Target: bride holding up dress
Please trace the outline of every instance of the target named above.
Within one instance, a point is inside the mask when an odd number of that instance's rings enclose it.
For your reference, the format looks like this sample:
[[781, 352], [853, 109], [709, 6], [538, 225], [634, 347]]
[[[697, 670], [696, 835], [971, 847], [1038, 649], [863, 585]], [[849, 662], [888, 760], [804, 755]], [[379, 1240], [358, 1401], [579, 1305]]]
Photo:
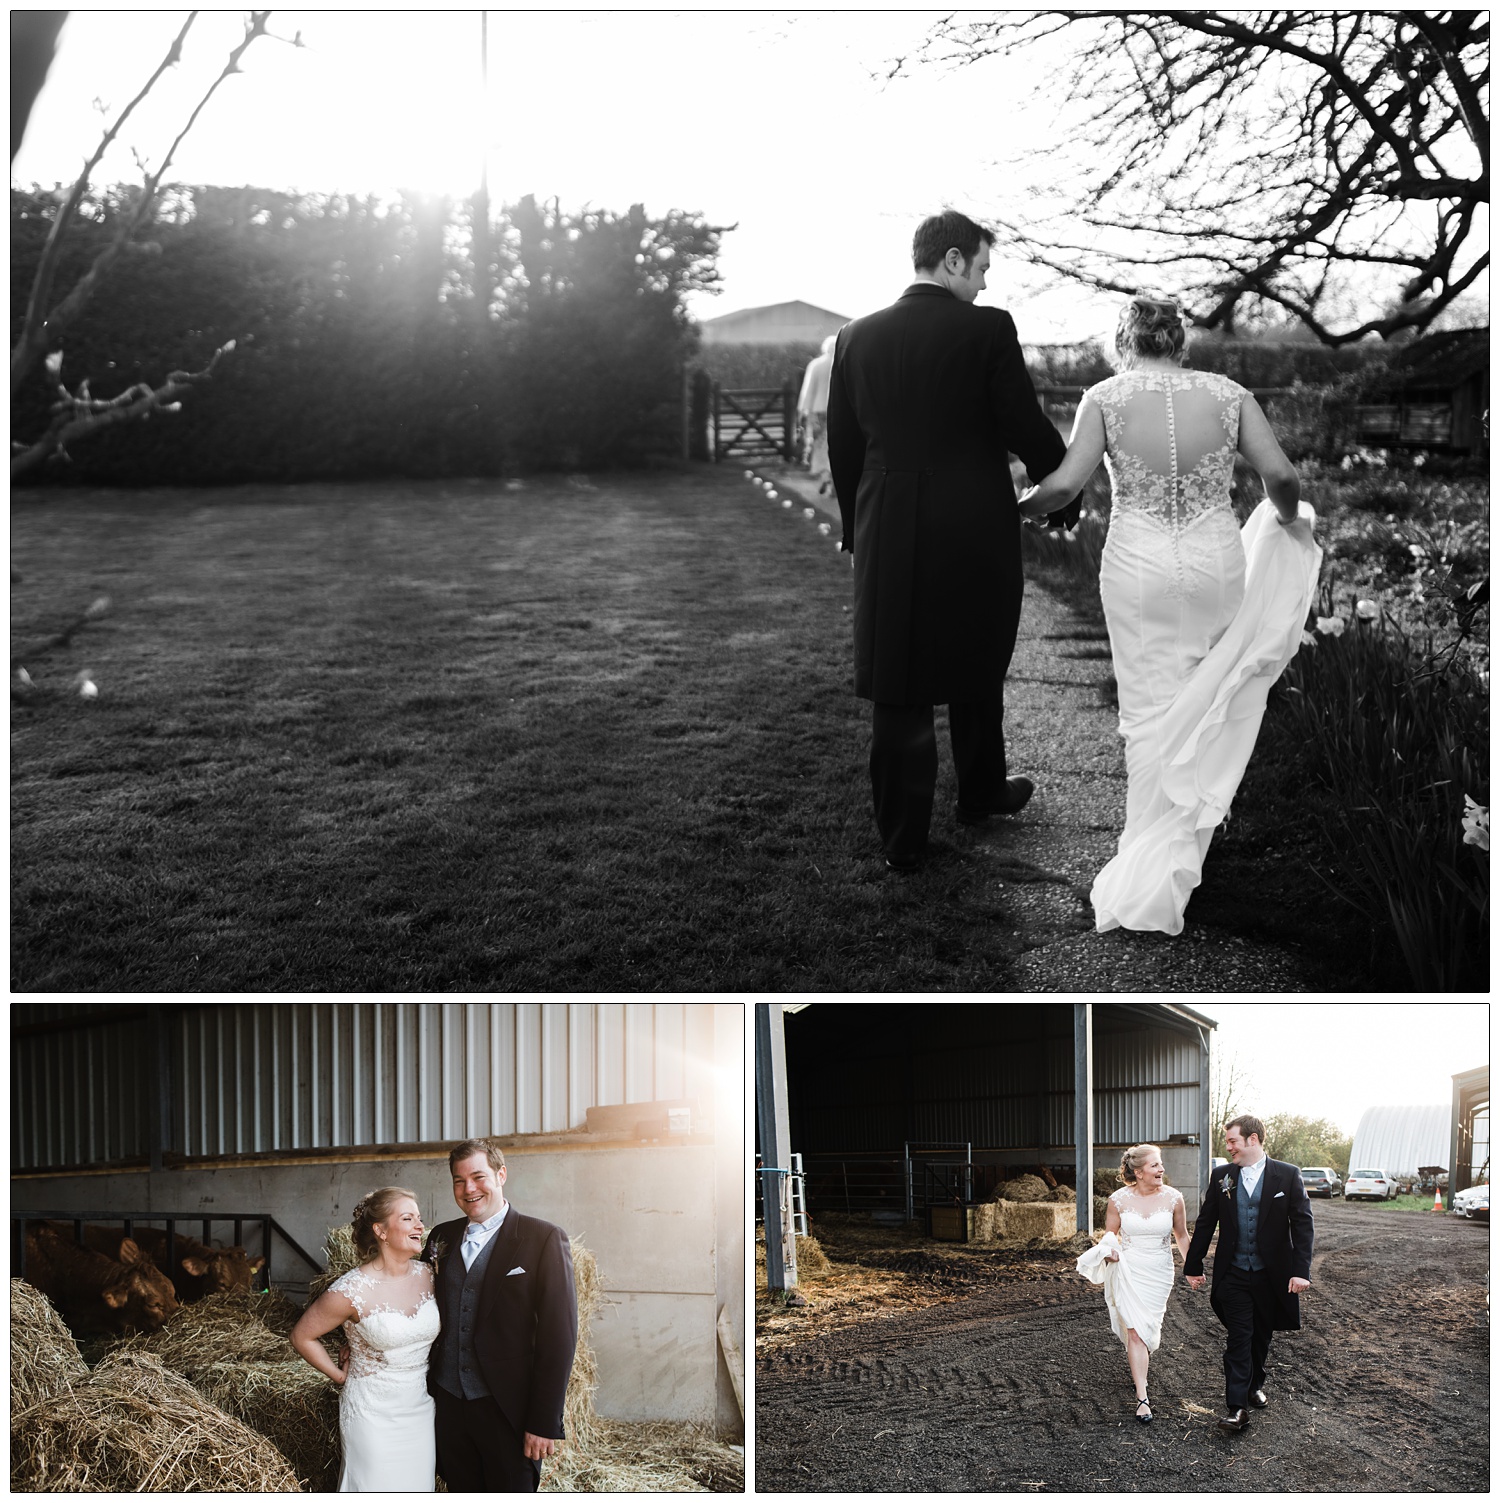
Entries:
[[[1099, 874], [1090, 893], [1099, 932], [1118, 927], [1178, 934], [1214, 831], [1226, 817], [1254, 746], [1270, 688], [1297, 650], [1322, 560], [1312, 534], [1312, 508], [1299, 502], [1300, 483], [1253, 394], [1225, 376], [1182, 369], [1187, 335], [1176, 304], [1135, 296], [1122, 309], [1115, 344], [1121, 373], [1087, 390], [1080, 403], [1066, 457], [1058, 468], [1019, 500], [1022, 514], [1036, 520], [1070, 502], [1104, 458], [1112, 481], [1112, 512], [1100, 569], [1100, 585], [1117, 687], [1128, 782], [1125, 824], [1116, 855]], [[1236, 454], [1258, 471], [1267, 495], [1241, 529], [1229, 502]]]
[[1146, 1424], [1153, 1419], [1148, 1397], [1149, 1357], [1159, 1346], [1165, 1309], [1176, 1277], [1172, 1248], [1174, 1238], [1185, 1260], [1189, 1244], [1183, 1195], [1167, 1185], [1159, 1147], [1142, 1143], [1124, 1151], [1119, 1172], [1126, 1183], [1109, 1197], [1104, 1238], [1078, 1260], [1078, 1271], [1103, 1287], [1112, 1330], [1124, 1345], [1137, 1397], [1136, 1418]]
[[[300, 1356], [342, 1387], [339, 1410], [343, 1460], [339, 1491], [434, 1491], [436, 1465], [434, 1403], [427, 1389], [428, 1352], [441, 1327], [430, 1264], [420, 1261], [425, 1233], [416, 1197], [408, 1190], [390, 1186], [370, 1193], [353, 1210], [352, 1235], [363, 1264], [341, 1276], [308, 1307], [289, 1336]], [[332, 1361], [319, 1338], [343, 1326], [349, 1347], [347, 1372]]]

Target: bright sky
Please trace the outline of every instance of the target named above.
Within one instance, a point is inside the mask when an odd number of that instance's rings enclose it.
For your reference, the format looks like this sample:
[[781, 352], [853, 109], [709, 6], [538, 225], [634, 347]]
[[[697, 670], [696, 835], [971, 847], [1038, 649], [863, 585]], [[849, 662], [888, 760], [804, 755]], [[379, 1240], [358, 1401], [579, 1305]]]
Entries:
[[[301, 49], [262, 37], [207, 107], [168, 174], [177, 181], [391, 195], [403, 187], [467, 197], [476, 187], [487, 150], [492, 201], [559, 197], [564, 208], [695, 210], [737, 230], [723, 238], [721, 296], [693, 300], [698, 318], [798, 298], [852, 318], [894, 300], [909, 279], [911, 234], [921, 218], [950, 204], [982, 219], [1024, 200], [1027, 187], [996, 167], [1023, 147], [1040, 174], [1057, 124], [1057, 90], [1043, 87], [1034, 64], [1025, 69], [992, 60], [970, 69], [932, 65], [886, 83], [883, 64], [915, 50], [939, 12], [490, 12], [489, 107], [481, 94], [480, 12], [322, 11], [273, 13], [272, 33], [304, 41]], [[18, 183], [71, 181], [103, 132], [95, 98], [121, 110], [166, 52], [183, 12], [73, 12], [11, 175]], [[241, 12], [207, 12], [196, 22], [170, 86], [135, 114], [98, 175], [103, 182], [138, 179], [130, 147], [158, 162], [194, 101], [242, 35]], [[1011, 308], [1025, 343], [1087, 338], [1113, 329], [1114, 301], [1073, 292], [1025, 295], [1003, 245], [997, 245], [984, 303]]]
[[1330, 1120], [1353, 1135], [1363, 1111], [1370, 1106], [1448, 1104], [1452, 1096], [1452, 1076], [1489, 1063], [1489, 1009], [1487, 1004], [1384, 1003], [1286, 1004], [1212, 1002], [1191, 1005], [1218, 1023], [1213, 1046], [1219, 1061], [1234, 1055], [1252, 1086], [1240, 1095], [1240, 1108], [1263, 1118], [1283, 1112]]

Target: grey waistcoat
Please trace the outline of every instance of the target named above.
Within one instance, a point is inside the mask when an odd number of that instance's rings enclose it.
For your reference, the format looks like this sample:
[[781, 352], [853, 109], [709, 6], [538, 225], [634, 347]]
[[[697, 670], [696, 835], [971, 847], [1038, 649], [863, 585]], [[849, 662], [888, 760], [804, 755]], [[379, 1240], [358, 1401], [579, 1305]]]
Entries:
[[[440, 1317], [444, 1333], [457, 1333], [457, 1339], [447, 1339], [440, 1344], [441, 1358], [435, 1375], [438, 1383], [451, 1394], [469, 1399], [487, 1397], [490, 1392], [483, 1378], [474, 1350], [473, 1331], [484, 1272], [499, 1235], [498, 1228], [481, 1249], [461, 1281], [450, 1277], [442, 1280]], [[453, 1253], [462, 1267], [462, 1252], [456, 1248]]]
[[1253, 1197], [1246, 1194], [1242, 1175], [1236, 1197], [1236, 1203], [1238, 1215], [1238, 1239], [1233, 1265], [1243, 1270], [1262, 1271], [1265, 1265], [1258, 1251], [1257, 1240], [1259, 1208], [1267, 1172], [1261, 1171]]

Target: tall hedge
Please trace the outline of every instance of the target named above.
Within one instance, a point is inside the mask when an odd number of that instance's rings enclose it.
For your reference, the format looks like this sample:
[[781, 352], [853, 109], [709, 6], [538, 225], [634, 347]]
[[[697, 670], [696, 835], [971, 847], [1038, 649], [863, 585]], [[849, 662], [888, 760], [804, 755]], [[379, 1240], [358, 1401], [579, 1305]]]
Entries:
[[[183, 411], [121, 426], [79, 441], [69, 460], [35, 476], [101, 484], [204, 484], [403, 475], [468, 475], [628, 463], [678, 446], [681, 368], [696, 349], [696, 329], [682, 308], [686, 291], [713, 285], [720, 230], [680, 210], [654, 220], [637, 204], [623, 214], [592, 210], [573, 215], [529, 199], [503, 210], [478, 247], [469, 205], [408, 196], [397, 201], [198, 187], [177, 190], [160, 203], [148, 238], [117, 269], [65, 337], [62, 380], [73, 390], [86, 375], [94, 397], [109, 398], [139, 380], [158, 385], [172, 369], [198, 370], [230, 338], [237, 346], [183, 402]], [[19, 329], [34, 268], [55, 204], [50, 194], [12, 192], [12, 331]], [[68, 248], [63, 277], [76, 274], [109, 232], [126, 189], [98, 194]], [[44, 426], [54, 387], [41, 373], [13, 401], [12, 435], [33, 438]]]

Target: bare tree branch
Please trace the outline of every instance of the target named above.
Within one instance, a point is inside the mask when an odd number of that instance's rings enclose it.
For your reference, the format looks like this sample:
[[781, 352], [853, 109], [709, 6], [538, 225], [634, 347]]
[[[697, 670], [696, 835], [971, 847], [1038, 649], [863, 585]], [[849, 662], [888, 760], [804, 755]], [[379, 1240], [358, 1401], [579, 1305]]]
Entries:
[[[1100, 290], [1141, 291], [1141, 273], [1170, 267], [1195, 323], [1232, 332], [1241, 318], [1268, 310], [1292, 313], [1328, 342], [1424, 329], [1483, 273], [1482, 206], [1488, 203], [1488, 22], [1486, 13], [1382, 11], [1116, 12], [1067, 10], [950, 18], [934, 27], [915, 64], [972, 65], [993, 57], [1030, 57], [1045, 47], [1063, 122], [1052, 153], [1056, 190], [1030, 197], [1024, 212], [1004, 215], [1009, 244], [1032, 265]], [[1073, 44], [1063, 67], [1053, 62], [1060, 41]], [[1092, 243], [1079, 245], [1078, 224], [1093, 231]]]
[[182, 43], [197, 14], [190, 15], [161, 64], [108, 132], [83, 170], [54, 221], [34, 282], [22, 331], [11, 353], [12, 398], [50, 345], [86, 305], [153, 208], [163, 177], [177, 150], [222, 82], [240, 69], [239, 62], [250, 45], [264, 33], [271, 11], [250, 12], [242, 42], [232, 50], [226, 63], [197, 104], [155, 173], [147, 176], [144, 187], [131, 211], [124, 216], [111, 240], [69, 292], [46, 313], [63, 237], [76, 217], [93, 170], [135, 106], [149, 94], [166, 70], [180, 60]]

